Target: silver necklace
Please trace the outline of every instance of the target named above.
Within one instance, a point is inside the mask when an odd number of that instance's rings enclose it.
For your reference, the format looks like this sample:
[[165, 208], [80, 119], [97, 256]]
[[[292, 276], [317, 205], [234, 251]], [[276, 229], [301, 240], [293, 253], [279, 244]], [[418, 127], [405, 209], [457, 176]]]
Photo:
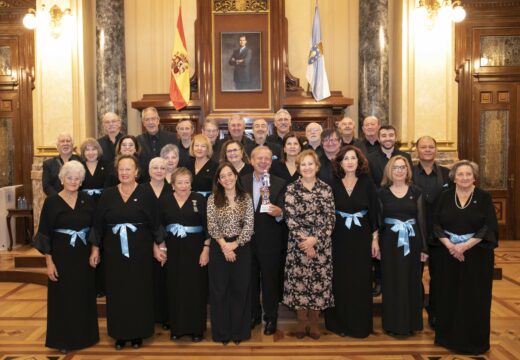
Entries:
[[455, 191], [455, 204], [457, 207], [457, 208], [462, 210], [468, 207], [470, 204], [472, 200], [473, 194], [474, 196], [474, 189], [463, 207], [462, 205], [461, 205], [459, 200], [458, 199], [457, 195], [457, 191]]

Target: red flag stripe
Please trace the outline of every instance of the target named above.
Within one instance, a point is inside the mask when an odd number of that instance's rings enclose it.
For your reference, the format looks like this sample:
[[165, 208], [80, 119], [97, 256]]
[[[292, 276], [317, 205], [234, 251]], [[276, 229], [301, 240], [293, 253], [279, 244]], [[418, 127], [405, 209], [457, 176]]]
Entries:
[[179, 7], [179, 12], [177, 24], [177, 29], [183, 45], [185, 50], [187, 50], [187, 48], [184, 34], [182, 18], [181, 7]]
[[170, 99], [172, 102], [174, 107], [177, 111], [187, 106], [187, 104], [185, 100], [184, 100], [175, 80], [174, 81], [173, 75], [171, 75], [170, 84]]

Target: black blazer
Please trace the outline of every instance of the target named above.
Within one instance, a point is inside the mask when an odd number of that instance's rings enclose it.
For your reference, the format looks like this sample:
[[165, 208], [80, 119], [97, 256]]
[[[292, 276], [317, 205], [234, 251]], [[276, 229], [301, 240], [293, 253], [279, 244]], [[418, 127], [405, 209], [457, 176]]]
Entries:
[[[283, 233], [283, 221], [277, 222], [275, 217], [265, 213], [260, 213], [260, 209], [261, 201], [257, 201], [259, 202], [254, 214], [254, 233], [251, 242], [253, 251], [259, 254], [277, 253], [281, 252], [283, 241], [282, 237]], [[286, 186], [285, 180], [271, 174], [270, 179], [271, 184], [270, 191], [270, 202], [279, 207], [284, 211], [284, 205]], [[241, 184], [248, 193], [253, 197], [253, 173], [240, 177]]]
[[152, 158], [160, 156], [160, 151], [165, 145], [169, 144], [173, 144], [178, 145], [177, 138], [175, 134], [169, 131], [164, 130], [160, 130], [157, 134], [158, 140], [156, 150], [156, 152], [154, 153], [147, 133], [142, 134], [137, 137], [140, 149], [139, 157], [140, 169], [140, 177], [142, 178], [142, 182], [146, 182], [150, 179], [148, 170], [149, 164]]
[[[45, 193], [48, 196], [56, 194], [64, 189], [58, 176], [60, 171], [63, 164], [63, 161], [59, 155], [46, 160], [43, 163], [42, 185]], [[77, 155], [73, 154], [69, 160], [76, 160], [81, 162], [81, 158]]]

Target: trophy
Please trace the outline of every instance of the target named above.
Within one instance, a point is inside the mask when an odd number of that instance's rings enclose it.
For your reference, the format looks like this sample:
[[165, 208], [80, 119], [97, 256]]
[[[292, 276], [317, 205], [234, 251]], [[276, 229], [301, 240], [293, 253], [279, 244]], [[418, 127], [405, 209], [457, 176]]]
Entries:
[[269, 212], [270, 208], [270, 202], [269, 198], [270, 194], [269, 187], [270, 189], [270, 176], [267, 170], [262, 174], [261, 180], [262, 184], [262, 185], [260, 189], [261, 196], [261, 200], [260, 213], [265, 213]]

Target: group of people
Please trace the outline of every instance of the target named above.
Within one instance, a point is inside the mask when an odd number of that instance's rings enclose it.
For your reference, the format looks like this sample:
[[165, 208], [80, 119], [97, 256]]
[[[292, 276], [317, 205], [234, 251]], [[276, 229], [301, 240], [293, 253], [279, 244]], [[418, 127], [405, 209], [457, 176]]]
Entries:
[[65, 352], [94, 345], [99, 339], [95, 297], [106, 295], [108, 335], [115, 339], [115, 348], [141, 347], [143, 339], [153, 335], [155, 322], [170, 330], [172, 341], [188, 335], [194, 343], [203, 340], [209, 301], [212, 340], [226, 344], [249, 340], [253, 328], [264, 322], [264, 335], [273, 335], [277, 330], [279, 302], [296, 311], [297, 323], [293, 331], [294, 337], [320, 339], [320, 315], [322, 311], [326, 328], [340, 336], [365, 338], [373, 332], [372, 298], [382, 292], [382, 328], [389, 336], [406, 337], [423, 328], [423, 265], [427, 260], [431, 280], [427, 309], [430, 326], [436, 330], [435, 342], [457, 352], [476, 354], [489, 350], [493, 252], [498, 240], [497, 221], [490, 195], [475, 186], [479, 170], [475, 163], [463, 159], [448, 169], [436, 163], [436, 140], [426, 135], [415, 142], [419, 162], [413, 166], [410, 155], [398, 150], [396, 129], [372, 116], [363, 120], [363, 140], [355, 138], [355, 121], [345, 116], [335, 128], [323, 130], [318, 123], [307, 124], [304, 139], [291, 131], [291, 115], [283, 108], [276, 113], [272, 135], [265, 119], [254, 119], [252, 126], [253, 140], [245, 134], [245, 122], [239, 115], [229, 118], [227, 136], [221, 139], [218, 123], [207, 119], [199, 135], [190, 120], [177, 123], [177, 135], [161, 129], [156, 108], [148, 108], [142, 111], [143, 134], [136, 137], [121, 134], [121, 118], [110, 112], [102, 118], [106, 135], [98, 140], [88, 139], [81, 144], [79, 156], [74, 155], [71, 135], [61, 134], [56, 142], [59, 155], [44, 162], [43, 185], [46, 196], [34, 245], [45, 255], [49, 280], [46, 346]]

